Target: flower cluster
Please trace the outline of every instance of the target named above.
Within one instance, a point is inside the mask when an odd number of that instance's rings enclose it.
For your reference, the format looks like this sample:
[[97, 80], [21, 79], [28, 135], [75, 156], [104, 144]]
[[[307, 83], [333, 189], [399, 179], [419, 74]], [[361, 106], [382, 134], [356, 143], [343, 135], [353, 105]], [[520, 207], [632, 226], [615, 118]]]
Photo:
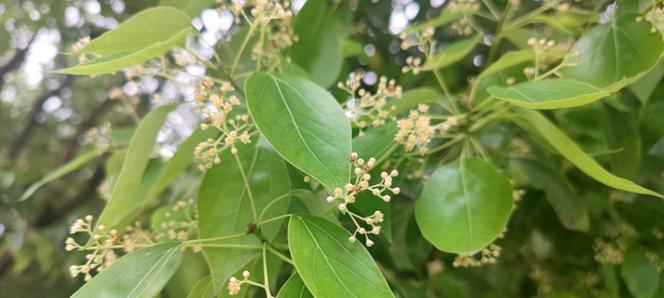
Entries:
[[[91, 40], [90, 36], [85, 36], [80, 38], [77, 42], [72, 45], [71, 46], [71, 50], [73, 53], [77, 53], [87, 45]], [[84, 53], [80, 53], [78, 57], [78, 62], [79, 64], [83, 64], [87, 61], [87, 57]]]
[[[400, 188], [396, 187], [392, 187], [393, 182], [393, 178], [398, 176], [398, 170], [393, 170], [390, 172], [381, 172], [380, 177], [380, 182], [372, 185], [370, 182], [371, 176], [369, 173], [375, 165], [376, 161], [373, 157], [366, 161], [358, 157], [357, 153], [352, 153], [349, 158], [353, 169], [354, 178], [354, 183], [349, 183], [345, 186], [345, 190], [340, 188], [336, 188], [333, 193], [326, 198], [327, 202], [336, 204], [342, 214], [348, 214], [352, 221], [356, 227], [355, 231], [349, 239], [350, 242], [355, 242], [358, 234], [365, 236], [365, 244], [369, 247], [373, 246], [374, 242], [369, 239], [369, 234], [379, 235], [381, 230], [380, 224], [384, 219], [384, 214], [377, 210], [372, 215], [364, 217], [354, 213], [348, 209], [349, 205], [355, 203], [358, 195], [363, 192], [368, 191], [374, 196], [379, 198], [386, 202], [391, 200], [390, 193], [396, 195], [400, 193]], [[359, 222], [366, 224], [368, 228], [362, 227]]]
[[370, 125], [376, 127], [384, 124], [384, 122], [394, 116], [390, 113], [396, 109], [395, 105], [388, 106], [388, 101], [401, 98], [402, 94], [402, 88], [396, 84], [395, 80], [389, 80], [383, 76], [380, 77], [377, 89], [373, 94], [361, 87], [361, 82], [364, 76], [364, 72], [352, 72], [349, 76], [345, 83], [339, 81], [338, 87], [350, 94], [346, 103], [346, 110], [345, 114], [353, 124], [362, 129]]
[[154, 245], [150, 233], [140, 228], [140, 223], [138, 222], [133, 226], [126, 227], [126, 233], [122, 238], [116, 229], [112, 229], [108, 230], [105, 226], [100, 224], [95, 228], [92, 224], [94, 216], [88, 215], [83, 218], [75, 220], [70, 229], [70, 234], [73, 235], [81, 233], [88, 236], [87, 242], [83, 244], [78, 243], [74, 238], [68, 237], [65, 242], [65, 251], [83, 251], [92, 252], [85, 255], [86, 262], [81, 265], [71, 265], [69, 270], [73, 278], [83, 274], [85, 281], [89, 281], [92, 277], [93, 270], [100, 272], [112, 264], [118, 257], [115, 251], [117, 249], [121, 249], [125, 252], [133, 252], [136, 248]]
[[423, 113], [428, 112], [429, 106], [424, 104], [420, 104], [417, 110], [412, 110], [407, 118], [398, 120], [397, 123], [398, 130], [394, 140], [399, 144], [404, 145], [405, 152], [410, 152], [417, 148], [420, 154], [424, 155], [428, 150], [428, 145], [436, 132], [436, 127], [430, 124], [431, 118]]
[[108, 149], [111, 145], [111, 139], [110, 135], [111, 131], [111, 126], [110, 122], [106, 122], [106, 123], [99, 127], [93, 127], [91, 128], [83, 134], [83, 144], [93, 145], [98, 148], [104, 150]]
[[209, 139], [199, 144], [195, 149], [194, 154], [199, 163], [200, 170], [209, 170], [214, 164], [218, 164], [220, 160], [218, 156], [222, 149], [229, 148], [233, 154], [237, 154], [236, 142], [240, 142], [246, 144], [251, 142], [251, 130], [253, 127], [249, 120], [249, 115], [245, 113], [231, 115], [235, 108], [242, 105], [232, 85], [228, 82], [222, 82], [219, 87], [211, 78], [205, 77], [201, 85], [196, 87], [195, 99], [198, 106], [198, 110], [203, 116], [202, 129], [214, 128], [220, 131], [221, 135], [216, 139]]
[[487, 264], [494, 264], [501, 253], [501, 247], [495, 244], [491, 244], [480, 251], [479, 260], [472, 255], [457, 255], [453, 262], [453, 267], [478, 267]]
[[664, 24], [664, 6], [654, 5], [651, 9], [646, 12], [644, 17], [642, 16], [637, 17], [635, 21], [640, 22], [644, 19], [652, 24], [651, 28], [651, 32], [654, 33], [656, 32], [658, 28], [663, 28]]
[[595, 239], [595, 243], [593, 247], [595, 253], [594, 257], [597, 262], [605, 264], [619, 265], [623, 262], [624, 254], [626, 247], [625, 243], [621, 241], [607, 241], [603, 239]]
[[245, 270], [242, 274], [244, 279], [240, 280], [239, 280], [235, 277], [231, 277], [228, 284], [227, 288], [231, 296], [239, 294], [241, 290], [241, 285], [245, 283], [250, 283], [252, 282], [248, 279], [250, 275], [250, 272]]
[[298, 39], [293, 30], [293, 13], [290, 7], [290, 1], [247, 0], [232, 0], [230, 4], [221, 4], [219, 9], [228, 10], [234, 14], [235, 22], [238, 25], [243, 19], [247, 21], [253, 29], [249, 33], [253, 33], [256, 29], [260, 30], [260, 35], [257, 40], [253, 45], [252, 52], [252, 59], [263, 65], [269, 66], [279, 62], [278, 52], [289, 47]]
[[[414, 47], [424, 52], [425, 56], [430, 57], [435, 49], [436, 42], [433, 38], [435, 31], [434, 26], [427, 26], [420, 32], [406, 31], [400, 34], [401, 42], [401, 49], [405, 50]], [[416, 56], [408, 56], [405, 61], [405, 65], [401, 68], [404, 73], [411, 71], [415, 74], [417, 74], [423, 70], [423, 62], [422, 57]]]
[[596, 261], [600, 263], [617, 265], [623, 263], [624, 254], [630, 243], [636, 235], [636, 230], [630, 225], [626, 223], [622, 223], [620, 224], [611, 224], [606, 226], [604, 230], [605, 238], [597, 238], [593, 247], [595, 253], [594, 257]]
[[[185, 241], [189, 239], [191, 234], [196, 231], [197, 225], [197, 216], [194, 199], [184, 200], [176, 202], [169, 212], [164, 213], [165, 219], [160, 225], [160, 232], [155, 235], [155, 240], [161, 240], [165, 238], [172, 240]], [[199, 247], [194, 246], [194, 250], [198, 251]]]
[[470, 36], [475, 30], [472, 25], [471, 17], [470, 14], [474, 13], [480, 10], [480, 4], [475, 0], [455, 0], [448, 3], [448, 8], [450, 12], [463, 14], [457, 20], [450, 25], [450, 29], [455, 33], [461, 36]]

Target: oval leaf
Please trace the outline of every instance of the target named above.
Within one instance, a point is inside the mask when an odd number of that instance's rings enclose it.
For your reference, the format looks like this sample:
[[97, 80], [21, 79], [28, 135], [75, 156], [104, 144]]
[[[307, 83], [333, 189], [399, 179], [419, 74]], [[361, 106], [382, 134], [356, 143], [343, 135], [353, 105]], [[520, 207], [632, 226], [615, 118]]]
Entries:
[[[249, 223], [255, 222], [249, 196], [253, 197], [254, 204], [258, 214], [272, 200], [289, 192], [290, 186], [286, 165], [267, 143], [262, 142], [255, 146], [244, 145], [238, 147], [238, 155], [245, 175], [248, 181], [249, 189], [246, 188], [242, 173], [237, 164], [236, 157], [228, 149], [220, 155], [221, 162], [206, 173], [198, 193], [198, 226], [200, 238], [221, 237], [245, 232]], [[203, 251], [209, 265], [215, 288], [220, 289], [230, 276], [245, 265], [253, 258], [258, 255], [258, 251], [243, 249], [204, 247]], [[287, 212], [289, 200], [281, 200], [265, 212], [265, 218], [270, 218]], [[260, 245], [259, 239], [253, 236], [220, 241], [225, 244], [247, 244]], [[279, 224], [270, 224], [260, 228], [266, 239], [271, 240], [277, 234]]]
[[290, 55], [293, 61], [307, 71], [313, 81], [324, 87], [328, 87], [335, 83], [341, 70], [343, 61], [342, 50], [340, 35], [336, 27], [336, 22], [333, 13], [327, 9], [326, 1], [322, 0], [309, 0], [298, 13], [293, 26], [294, 32], [298, 36], [298, 40], [290, 48]]
[[315, 297], [361, 297], [365, 298], [376, 297], [394, 297], [384, 278], [365, 247], [358, 242], [351, 243], [348, 239], [350, 235], [345, 229], [319, 217], [311, 216], [294, 216], [290, 219], [288, 229], [288, 243], [293, 261], [298, 273], [308, 288]]
[[285, 283], [280, 290], [276, 298], [312, 298], [314, 297], [311, 293], [306, 287], [304, 283], [301, 278], [297, 274], [293, 274]]
[[150, 47], [156, 43], [164, 42], [177, 35], [184, 30], [192, 27], [188, 16], [181, 10], [171, 7], [154, 7], [142, 11], [124, 22], [116, 28], [103, 34], [93, 40], [80, 50], [81, 53], [91, 53], [103, 56], [106, 56], [124, 52], [133, 52]]
[[442, 251], [457, 253], [470, 253], [478, 251], [493, 241], [504, 229], [512, 210], [512, 190], [509, 181], [484, 160], [472, 158], [458, 161], [438, 168], [424, 184], [422, 192], [415, 205], [415, 217], [418, 225], [424, 237]]
[[574, 107], [587, 104], [603, 98], [620, 89], [620, 84], [613, 86], [608, 89], [601, 89], [581, 81], [566, 79], [548, 79], [550, 80], [533, 81], [521, 83], [509, 87], [491, 86], [487, 90], [490, 94], [499, 99], [510, 103], [520, 107], [532, 109], [553, 109]]
[[106, 33], [95, 39], [81, 49], [79, 53], [88, 53], [100, 56], [86, 63], [69, 68], [58, 70], [59, 73], [79, 75], [89, 75], [111, 73], [143, 62], [161, 55], [165, 53], [178, 44], [182, 44], [191, 29], [190, 18], [186, 13], [173, 7], [156, 7], [142, 11], [126, 21], [115, 29]]
[[580, 57], [571, 61], [576, 65], [562, 69], [562, 73], [565, 78], [581, 80], [599, 87], [606, 86], [623, 79], [634, 77], [647, 71], [657, 64], [658, 60], [664, 49], [664, 42], [661, 35], [657, 32], [651, 32], [651, 24], [647, 22], [636, 22], [638, 14], [627, 14], [613, 18], [611, 22], [597, 26], [582, 36], [570, 51], [580, 53]]
[[536, 129], [543, 138], [563, 156], [582, 171], [596, 180], [608, 186], [618, 189], [631, 192], [655, 196], [664, 199], [664, 195], [660, 194], [636, 184], [626, 179], [613, 175], [602, 167], [582, 150], [558, 128], [547, 119], [536, 111], [524, 110], [518, 114]]
[[135, 211], [143, 206], [144, 201], [136, 201], [136, 192], [140, 186], [149, 161], [154, 146], [156, 142], [156, 136], [167, 116], [176, 106], [170, 105], [165, 105], [157, 108], [146, 115], [139, 125], [134, 134], [123, 162], [122, 167], [112, 190], [110, 199], [100, 216], [97, 225], [104, 225], [109, 229], [114, 227], [125, 219]]
[[119, 259], [108, 268], [97, 275], [72, 295], [71, 298], [106, 297], [110, 298], [115, 297], [119, 298], [123, 297], [153, 297], [158, 294], [178, 268], [182, 259], [182, 254], [176, 243], [171, 242], [156, 245], [148, 248], [142, 249], [124, 256]]
[[303, 78], [292, 76], [280, 76], [264, 73], [255, 73], [247, 79], [245, 87], [250, 114], [260, 131], [280, 154], [289, 162], [302, 171], [321, 182], [329, 190], [345, 185], [350, 180], [350, 165], [347, 159], [351, 151], [351, 134], [350, 125], [340, 106], [328, 92], [314, 83]]
[[457, 62], [462, 59], [470, 53], [478, 42], [482, 39], [480, 34], [477, 34], [472, 37], [459, 41], [457, 41], [444, 48], [433, 56], [432, 58], [425, 63], [424, 69], [430, 70], [435, 69], [440, 69], [448, 66]]

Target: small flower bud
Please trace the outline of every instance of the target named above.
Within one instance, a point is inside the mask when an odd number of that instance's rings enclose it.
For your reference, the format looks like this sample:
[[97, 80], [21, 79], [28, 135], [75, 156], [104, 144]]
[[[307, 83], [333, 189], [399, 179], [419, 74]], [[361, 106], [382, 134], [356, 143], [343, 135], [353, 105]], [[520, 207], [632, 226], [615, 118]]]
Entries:
[[368, 239], [366, 241], [366, 245], [367, 247], [371, 247], [375, 244], [374, 243], [372, 240]]

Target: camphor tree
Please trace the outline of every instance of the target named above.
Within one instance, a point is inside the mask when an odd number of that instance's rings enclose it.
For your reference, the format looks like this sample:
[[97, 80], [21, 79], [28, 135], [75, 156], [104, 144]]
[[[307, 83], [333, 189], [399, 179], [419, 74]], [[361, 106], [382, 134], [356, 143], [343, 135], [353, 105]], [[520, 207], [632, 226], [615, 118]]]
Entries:
[[[400, 1], [308, 1], [296, 11], [288, 1], [257, 0], [255, 1], [167, 1], [141, 11], [103, 35], [82, 39], [68, 51], [74, 66], [57, 70], [61, 74], [91, 76], [100, 81], [121, 70], [133, 81], [152, 76], [190, 88], [192, 97], [171, 102], [155, 100], [147, 115], [132, 114], [138, 125], [118, 135], [115, 127], [99, 127], [87, 134], [91, 148], [29, 188], [20, 200], [28, 199], [40, 186], [100, 156], [106, 155], [105, 206], [99, 215], [74, 220], [64, 249], [86, 256], [69, 268], [71, 275], [86, 281], [71, 297], [157, 297], [184, 269], [200, 264], [189, 259], [204, 259], [203, 274], [195, 273], [197, 282], [185, 286], [190, 297], [242, 296], [249, 297], [505, 297], [528, 296], [571, 297], [661, 297], [664, 260], [664, 194], [664, 131], [663, 42], [664, 8], [661, 1], [477, 1], [473, 0], [429, 1], [403, 7]], [[154, 155], [158, 135], [166, 119], [183, 106], [193, 106], [201, 122], [168, 159]], [[210, 43], [196, 18], [204, 8], [228, 17], [229, 30]], [[390, 17], [394, 18], [418, 19], [407, 28], [389, 27], [390, 34], [376, 29]], [[193, 85], [181, 77], [195, 77]]]

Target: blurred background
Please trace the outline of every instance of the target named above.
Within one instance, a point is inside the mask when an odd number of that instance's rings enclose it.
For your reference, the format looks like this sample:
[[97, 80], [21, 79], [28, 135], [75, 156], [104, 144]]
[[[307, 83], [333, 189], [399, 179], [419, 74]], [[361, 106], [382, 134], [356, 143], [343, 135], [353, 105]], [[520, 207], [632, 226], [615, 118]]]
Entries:
[[[190, 63], [171, 80], [138, 73], [137, 69], [95, 78], [54, 74], [53, 70], [77, 64], [77, 57], [69, 54], [72, 45], [86, 36], [97, 37], [143, 9], [161, 4], [159, 0], [1, 0], [0, 5], [0, 185], [0, 297], [67, 297], [82, 285], [82, 280], [69, 277], [68, 266], [79, 263], [84, 256], [65, 252], [64, 245], [69, 225], [77, 218], [101, 213], [108, 190], [105, 169], [113, 163], [113, 155], [101, 155], [77, 170], [43, 186], [27, 199], [20, 199], [29, 186], [60, 166], [75, 159], [91, 147], [90, 143], [127, 142], [138, 119], [156, 106], [168, 102], [182, 103], [169, 118], [159, 134], [155, 158], [169, 159], [180, 142], [192, 132], [198, 120], [193, 110], [193, 88], [206, 71], [202, 64]], [[452, 297], [534, 297], [545, 286], [589, 292], [603, 286], [599, 276], [600, 266], [593, 258], [593, 235], [601, 235], [605, 226], [595, 225], [589, 233], [570, 231], [562, 227], [541, 191], [530, 188], [512, 217], [503, 248], [504, 254], [495, 265], [478, 268], [448, 268], [432, 282], [435, 293], [446, 292]], [[445, 0], [348, 0], [338, 3], [337, 15], [343, 34], [344, 67], [338, 79], [343, 81], [351, 71], [364, 70], [363, 84], [369, 88], [383, 75], [397, 80], [404, 89], [437, 85], [432, 75], [402, 74], [401, 69], [409, 53], [400, 49], [399, 35], [408, 25], [437, 16], [445, 6]], [[632, 196], [611, 203], [607, 198], [615, 193], [576, 170], [570, 169], [570, 180], [594, 212], [593, 221], [602, 222], [615, 207], [641, 231], [664, 231], [664, 204], [655, 200], [640, 200], [631, 205]], [[430, 277], [427, 272], [443, 270], [441, 260], [451, 263], [452, 255], [437, 252], [422, 239], [411, 216], [399, 210], [407, 208], [394, 203], [395, 213], [406, 214], [394, 219], [404, 232], [406, 245], [389, 247], [389, 251], [373, 250], [374, 257], [386, 266], [400, 266], [383, 261], [396, 251], [415, 266], [398, 271], [398, 278], [422, 281]], [[664, 166], [664, 126], [661, 119], [664, 108], [664, 85], [660, 80], [648, 104], [632, 119], [642, 134], [642, 156], [640, 172], [649, 179], [661, 181], [661, 170]], [[203, 58], [212, 57], [213, 48], [227, 42], [236, 28], [231, 12], [206, 8], [192, 22], [201, 34], [189, 38], [187, 47]], [[561, 127], [585, 148], [598, 152], [606, 149], [595, 109], [589, 105], [561, 115]], [[201, 255], [189, 255], [163, 293], [163, 297], [186, 297], [187, 291], [206, 271]], [[479, 46], [469, 57], [443, 73], [453, 93], [466, 87], [469, 75], [477, 74], [488, 58], [489, 46]], [[179, 184], [199, 183], [200, 172], [193, 170], [182, 177], [160, 198], [161, 202], [182, 199]], [[574, 39], [581, 29], [563, 34], [544, 25], [527, 32], [559, 40]], [[598, 15], [609, 10], [613, 1], [589, 1], [567, 1]], [[492, 134], [496, 143], [508, 143], [515, 131], [500, 125]], [[436, 37], [443, 46], [458, 37], [438, 29]], [[542, 1], [522, 1], [525, 8], [539, 7]], [[415, 293], [420, 290], [403, 283], [401, 291]], [[301, 8], [306, 0], [296, 0], [291, 2], [294, 10]], [[623, 102], [637, 103], [633, 96], [625, 95]], [[176, 51], [166, 59], [188, 56]], [[580, 26], [591, 27], [595, 21], [584, 20]], [[486, 35], [482, 43], [490, 45], [492, 36]], [[516, 47], [505, 42], [505, 52]], [[334, 87], [332, 93], [343, 94]]]
[[[26, 200], [18, 200], [29, 186], [56, 168], [72, 160], [87, 148], [91, 129], [100, 128], [91, 136], [98, 139], [110, 125], [114, 134], [122, 135], [124, 127], [132, 127], [136, 120], [156, 105], [166, 102], [183, 102], [177, 112], [170, 115], [165, 128], [159, 134], [157, 154], [166, 159], [173, 154], [178, 143], [192, 132], [197, 120], [190, 104], [194, 83], [206, 71], [202, 65], [191, 65], [174, 81], [166, 82], [162, 77], [135, 76], [131, 71], [95, 78], [54, 74], [53, 70], [73, 65], [77, 62], [75, 55], [68, 55], [73, 44], [83, 37], [95, 37], [113, 28], [132, 15], [148, 7], [159, 5], [159, 0], [2, 0], [0, 4], [0, 136], [0, 297], [64, 297], [74, 292], [83, 281], [69, 277], [68, 266], [80, 261], [81, 255], [67, 253], [64, 248], [68, 227], [74, 220], [88, 214], [98, 215], [104, 204], [104, 165], [109, 156], [101, 156], [76, 171], [45, 185]], [[350, 1], [354, 13], [345, 15], [349, 19], [364, 19], [365, 26], [351, 29], [379, 42], [353, 45], [358, 53], [341, 76], [357, 68], [370, 71], [364, 80], [366, 85], [376, 84], [379, 70], [384, 75], [400, 75], [400, 66], [384, 60], [390, 53], [398, 51], [399, 42], [394, 37], [413, 21], [426, 18], [426, 13], [435, 14], [445, 0], [415, 1]], [[194, 26], [202, 32], [198, 37], [189, 40], [189, 46], [203, 57], [210, 57], [213, 46], [229, 38], [233, 21], [231, 12], [209, 9], [193, 20]], [[292, 5], [294, 10], [300, 9], [306, 0], [295, 0]], [[176, 290], [171, 296], [180, 297]]]

